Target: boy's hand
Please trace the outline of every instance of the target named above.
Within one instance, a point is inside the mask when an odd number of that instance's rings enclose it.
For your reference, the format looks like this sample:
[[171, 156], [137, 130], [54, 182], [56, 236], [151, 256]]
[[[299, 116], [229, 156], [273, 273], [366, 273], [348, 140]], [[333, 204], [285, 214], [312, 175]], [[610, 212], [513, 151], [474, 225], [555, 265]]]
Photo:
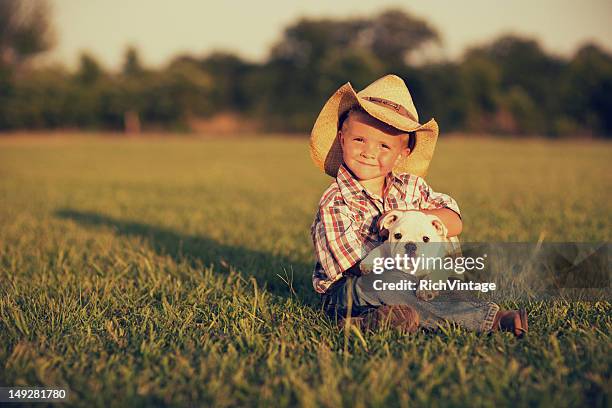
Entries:
[[384, 255], [381, 251], [384, 246], [380, 245], [371, 250], [357, 265], [359, 266], [359, 270], [361, 275], [365, 275], [373, 272], [374, 264], [376, 258], [384, 257]]
[[359, 263], [359, 268], [361, 275], [366, 275], [372, 272], [373, 265], [362, 262]]

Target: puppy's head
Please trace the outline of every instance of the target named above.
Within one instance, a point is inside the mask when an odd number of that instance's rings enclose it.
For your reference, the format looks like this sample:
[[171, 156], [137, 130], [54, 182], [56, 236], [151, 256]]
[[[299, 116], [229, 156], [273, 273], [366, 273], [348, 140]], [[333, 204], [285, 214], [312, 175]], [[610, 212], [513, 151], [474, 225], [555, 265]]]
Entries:
[[418, 211], [411, 211], [393, 210], [382, 215], [378, 222], [379, 235], [386, 238], [391, 243], [401, 243], [405, 245], [401, 251], [413, 257], [424, 243], [433, 242], [446, 242], [448, 241], [446, 228], [439, 218], [433, 215], [427, 215]]

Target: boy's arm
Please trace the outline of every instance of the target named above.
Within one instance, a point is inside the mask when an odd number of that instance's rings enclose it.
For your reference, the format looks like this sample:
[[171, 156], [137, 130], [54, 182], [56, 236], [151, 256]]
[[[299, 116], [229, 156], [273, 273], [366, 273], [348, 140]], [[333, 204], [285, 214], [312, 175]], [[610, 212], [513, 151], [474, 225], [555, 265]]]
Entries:
[[438, 216], [447, 229], [448, 233], [448, 237], [453, 237], [459, 235], [462, 230], [462, 222], [459, 208], [455, 200], [451, 197], [445, 194], [433, 191], [429, 185], [423, 179], [419, 177], [417, 183], [418, 190], [420, 194], [420, 211], [427, 214]]
[[321, 208], [312, 230], [312, 237], [315, 249], [315, 254], [329, 280], [334, 281], [340, 278], [343, 274], [350, 273], [356, 273], [359, 269], [359, 262], [362, 256], [362, 243], [353, 229], [354, 227], [350, 212], [345, 206], [331, 206]]

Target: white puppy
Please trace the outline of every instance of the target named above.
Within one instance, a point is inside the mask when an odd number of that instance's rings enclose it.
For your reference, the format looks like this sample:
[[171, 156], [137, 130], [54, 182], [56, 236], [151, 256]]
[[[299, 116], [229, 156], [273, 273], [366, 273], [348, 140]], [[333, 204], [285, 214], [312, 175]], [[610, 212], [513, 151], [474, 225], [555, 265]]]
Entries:
[[[452, 244], [447, 235], [447, 229], [438, 217], [417, 211], [392, 210], [381, 216], [378, 222], [379, 235], [386, 240], [384, 244], [374, 249], [361, 261], [360, 268], [365, 273], [373, 272], [374, 258], [394, 258], [398, 255], [403, 258], [406, 254], [409, 258], [420, 257], [443, 257], [451, 252]], [[431, 300], [437, 295], [437, 291], [417, 290], [416, 296], [423, 300]], [[425, 268], [406, 271], [421, 278], [431, 272]], [[435, 245], [432, 243], [441, 243]]]

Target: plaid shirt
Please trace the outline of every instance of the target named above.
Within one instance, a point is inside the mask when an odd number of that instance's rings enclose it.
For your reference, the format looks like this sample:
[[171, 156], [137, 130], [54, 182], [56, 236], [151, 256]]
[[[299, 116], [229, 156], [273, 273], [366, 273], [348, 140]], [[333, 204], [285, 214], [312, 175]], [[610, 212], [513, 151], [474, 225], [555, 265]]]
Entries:
[[376, 223], [380, 215], [394, 209], [408, 210], [448, 208], [460, 215], [460, 212], [456, 202], [447, 195], [434, 192], [421, 177], [408, 174], [397, 174], [390, 173], [387, 177], [385, 185], [384, 199], [367, 191], [343, 165], [339, 169], [335, 182], [325, 191], [319, 203], [319, 209], [311, 228], [311, 234], [314, 244], [317, 261], [313, 274], [313, 287], [319, 293], [325, 293], [332, 284], [341, 278], [343, 273], [366, 256], [369, 251], [383, 242], [379, 239]]

